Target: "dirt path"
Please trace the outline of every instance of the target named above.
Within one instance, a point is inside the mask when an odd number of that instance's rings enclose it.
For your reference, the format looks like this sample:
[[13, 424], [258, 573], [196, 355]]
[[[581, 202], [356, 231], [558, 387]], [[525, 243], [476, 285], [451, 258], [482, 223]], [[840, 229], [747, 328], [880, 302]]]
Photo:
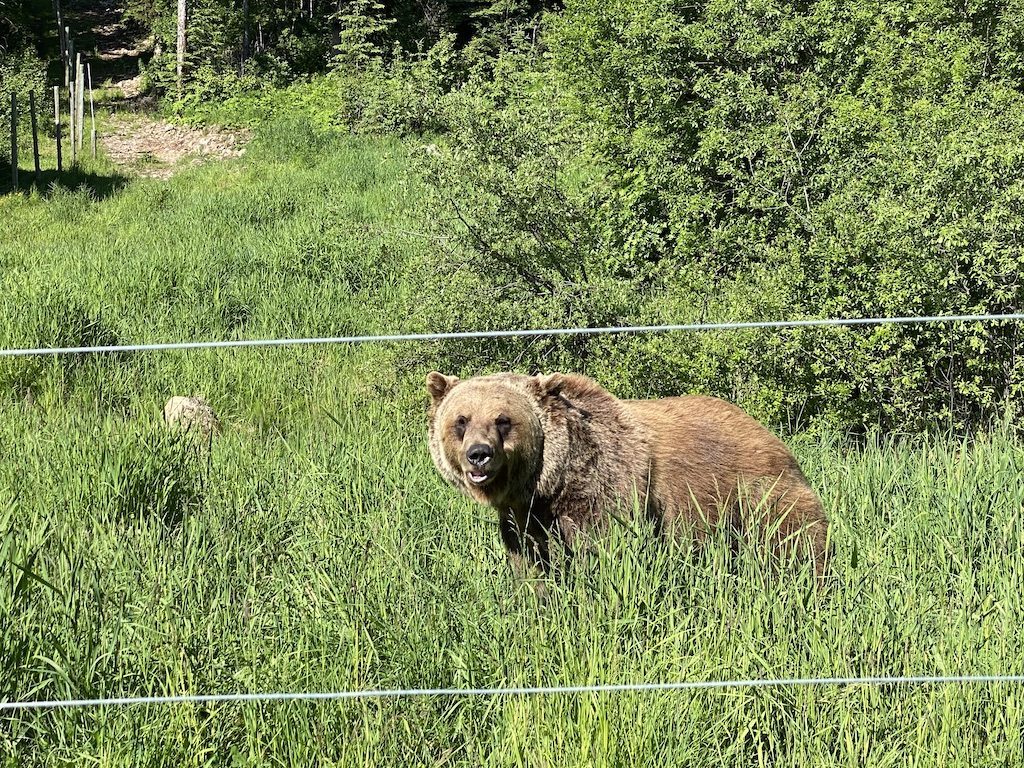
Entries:
[[139, 114], [119, 114], [112, 118], [110, 131], [100, 138], [107, 155], [117, 164], [139, 175], [166, 179], [178, 171], [207, 160], [234, 157], [243, 154], [248, 136], [244, 133], [214, 128], [196, 129], [164, 122]]
[[143, 27], [125, 17], [123, 0], [101, 0], [97, 2], [77, 1], [67, 7], [67, 17], [75, 33], [76, 41], [91, 63], [94, 87], [103, 87], [115, 96], [104, 105], [113, 113], [110, 125], [99, 137], [100, 144], [114, 163], [130, 173], [157, 178], [167, 178], [177, 171], [206, 160], [235, 157], [243, 153], [249, 136], [244, 132], [213, 128], [191, 128], [166, 122], [151, 113], [154, 102], [142, 92], [141, 65], [152, 57], [153, 41], [145, 36]]
[[99, 0], [93, 3], [82, 0], [73, 0], [65, 6], [66, 21], [71, 28], [76, 47], [91, 64], [94, 87], [104, 86], [119, 90], [127, 101], [139, 98], [141, 94], [141, 84], [140, 65], [153, 57], [153, 39], [146, 37], [145, 29], [135, 21], [125, 17], [123, 0]]

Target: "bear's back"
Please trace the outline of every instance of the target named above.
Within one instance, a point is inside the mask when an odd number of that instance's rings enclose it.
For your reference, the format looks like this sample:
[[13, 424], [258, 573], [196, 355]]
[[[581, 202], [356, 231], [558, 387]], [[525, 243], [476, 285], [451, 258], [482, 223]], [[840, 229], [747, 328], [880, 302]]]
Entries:
[[756, 475], [775, 474], [786, 469], [798, 469], [797, 463], [784, 443], [759, 423], [735, 405], [714, 397], [694, 395], [652, 400], [630, 400], [622, 401], [632, 415], [646, 427], [652, 437], [652, 448], [662, 459], [683, 453], [693, 460], [718, 466], [735, 464], [737, 468]]
[[778, 486], [776, 490], [790, 496], [798, 495], [802, 498], [803, 514], [820, 515], [820, 503], [807, 484], [795, 459], [783, 442], [738, 407], [714, 397], [692, 395], [652, 400], [632, 400], [622, 401], [631, 414], [645, 427], [650, 437], [653, 484], [665, 517], [670, 519], [680, 515], [692, 518], [695, 504], [703, 515], [715, 521], [722, 503], [736, 498], [738, 488], [756, 486]]

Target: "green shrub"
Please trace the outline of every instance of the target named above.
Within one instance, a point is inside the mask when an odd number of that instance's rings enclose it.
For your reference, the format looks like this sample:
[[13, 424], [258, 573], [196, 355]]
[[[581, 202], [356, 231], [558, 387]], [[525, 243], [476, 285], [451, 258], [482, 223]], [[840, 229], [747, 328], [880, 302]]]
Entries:
[[[545, 56], [503, 55], [495, 68], [493, 82], [466, 86], [452, 102], [450, 145], [432, 159], [430, 175], [458, 235], [436, 262], [443, 285], [423, 299], [421, 314], [445, 326], [505, 327], [671, 323], [1021, 311], [1024, 110], [1016, 54], [1007, 33], [1018, 13], [1011, 5], [961, 9], [941, 4], [907, 10], [891, 4], [710, 2], [700, 5], [573, 0], [547, 24]], [[582, 367], [623, 393], [651, 395], [700, 390], [737, 399], [765, 420], [795, 428], [819, 421], [843, 428], [927, 429], [987, 424], [1020, 395], [1018, 325], [1005, 323], [576, 339], [481, 345], [461, 360], [466, 367]]]
[[[9, 165], [10, 157], [11, 93], [17, 96], [19, 119], [19, 154], [31, 151], [31, 125], [29, 93], [35, 91], [38, 126], [45, 132], [52, 123], [52, 97], [46, 85], [46, 64], [30, 51], [24, 51], [20, 55], [4, 52], [0, 56], [0, 123], [3, 140], [0, 144], [0, 157]], [[29, 154], [29, 165], [31, 165], [31, 155]], [[49, 103], [50, 111], [45, 108]]]

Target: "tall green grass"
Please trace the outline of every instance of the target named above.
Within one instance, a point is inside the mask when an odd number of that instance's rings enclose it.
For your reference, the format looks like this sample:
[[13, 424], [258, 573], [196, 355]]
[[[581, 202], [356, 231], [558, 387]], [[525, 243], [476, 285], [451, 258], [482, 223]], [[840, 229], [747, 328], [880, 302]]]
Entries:
[[[831, 512], [836, 555], [828, 588], [816, 591], [809, 573], [780, 576], [753, 550], [732, 558], [724, 541], [692, 558], [617, 526], [599, 551], [541, 601], [506, 568], [493, 516], [442, 485], [427, 456], [423, 410], [412, 395], [424, 370], [395, 370], [378, 350], [330, 347], [0, 361], [0, 699], [413, 687], [474, 687], [808, 676], [1024, 673], [1023, 451], [1015, 437], [998, 432], [973, 440], [926, 438], [851, 448], [838, 438], [798, 441], [802, 464]], [[140, 181], [104, 201], [80, 192], [2, 201], [0, 340], [4, 346], [371, 332], [403, 327], [409, 263], [421, 256], [415, 186], [402, 144], [310, 136], [295, 126], [272, 129], [244, 160], [189, 171], [167, 183]], [[142, 707], [10, 713], [0, 717], [0, 763], [4, 765], [529, 765], [898, 765], [1001, 766], [1022, 764], [1024, 688], [1012, 685], [866, 687]], [[200, 391], [215, 404], [225, 428], [210, 444], [163, 429], [158, 410], [167, 396]]]

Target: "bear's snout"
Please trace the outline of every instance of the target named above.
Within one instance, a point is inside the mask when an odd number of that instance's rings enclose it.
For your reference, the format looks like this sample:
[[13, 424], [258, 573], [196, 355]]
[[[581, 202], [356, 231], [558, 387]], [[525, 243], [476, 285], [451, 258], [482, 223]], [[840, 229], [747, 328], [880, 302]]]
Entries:
[[483, 467], [489, 463], [494, 455], [494, 450], [490, 445], [483, 443], [477, 443], [470, 446], [466, 452], [466, 457], [471, 464], [476, 467]]

